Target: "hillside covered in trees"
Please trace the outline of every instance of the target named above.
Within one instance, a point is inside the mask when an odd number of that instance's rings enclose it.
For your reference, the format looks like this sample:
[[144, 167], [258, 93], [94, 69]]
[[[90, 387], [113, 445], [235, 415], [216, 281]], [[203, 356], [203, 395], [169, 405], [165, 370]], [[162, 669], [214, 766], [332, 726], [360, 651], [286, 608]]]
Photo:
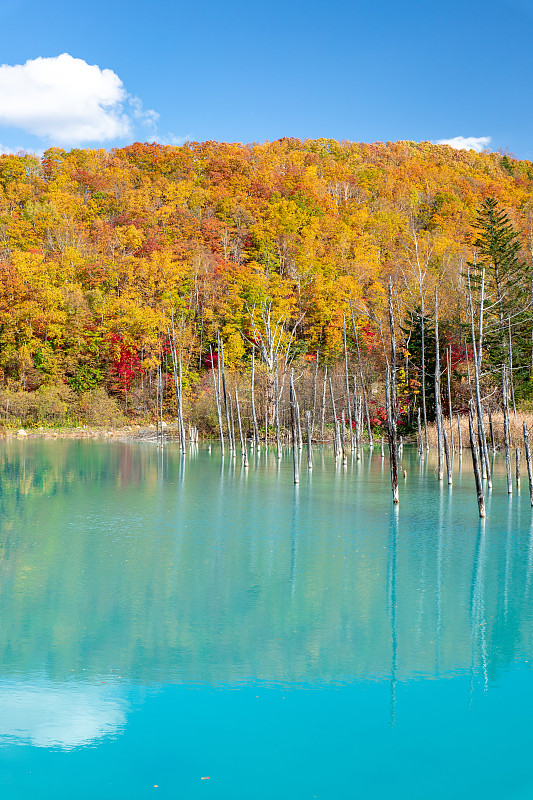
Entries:
[[[439, 292], [441, 345], [450, 347], [457, 407], [469, 345], [467, 274], [472, 270], [472, 290], [479, 307], [479, 264], [484, 260], [479, 227], [479, 210], [489, 197], [508, 228], [515, 261], [495, 296], [487, 282], [487, 314], [499, 304], [500, 328], [509, 328], [509, 340], [487, 334], [488, 367], [512, 341], [516, 349], [514, 367], [517, 400], [531, 397], [531, 269], [533, 250], [533, 164], [497, 154], [454, 150], [447, 146], [408, 142], [364, 144], [323, 140], [283, 140], [262, 144], [190, 143], [180, 147], [138, 143], [119, 150], [47, 150], [41, 159], [27, 154], [0, 156], [0, 382], [4, 404], [32, 396], [63, 407], [94, 395], [113, 398], [131, 414], [146, 415], [153, 409], [154, 377], [161, 361], [167, 379], [166, 403], [172, 415], [171, 363], [167, 341], [173, 318], [183, 364], [185, 393], [193, 399], [208, 390], [208, 368], [217, 362], [218, 336], [223, 341], [226, 366], [237, 374], [249, 367], [252, 347], [262, 323], [258, 310], [267, 306], [288, 336], [292, 331], [291, 354], [296, 363], [313, 365], [318, 351], [321, 366], [332, 366], [343, 357], [343, 315], [355, 317], [368, 384], [381, 380], [385, 355], [381, 326], [387, 319], [387, 283], [392, 278], [402, 358], [399, 392], [413, 412], [420, 384], [419, 331], [422, 322], [428, 332], [426, 368], [430, 374], [433, 288]], [[348, 328], [348, 348], [355, 358], [355, 342]]]

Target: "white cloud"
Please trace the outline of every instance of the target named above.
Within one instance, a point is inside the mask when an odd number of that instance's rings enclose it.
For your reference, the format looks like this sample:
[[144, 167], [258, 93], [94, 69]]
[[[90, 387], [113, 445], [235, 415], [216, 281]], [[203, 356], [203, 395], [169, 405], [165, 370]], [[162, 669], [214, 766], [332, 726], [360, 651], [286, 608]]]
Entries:
[[469, 150], [471, 149], [478, 153], [485, 149], [491, 142], [491, 137], [469, 137], [458, 136], [448, 139], [442, 139], [435, 142], [437, 144], [445, 144], [455, 149], [462, 150]]
[[40, 57], [15, 66], [5, 65], [0, 66], [0, 125], [15, 127], [59, 145], [78, 145], [84, 142], [100, 142], [131, 136], [135, 121], [154, 130], [158, 115], [152, 110], [143, 111], [140, 99], [129, 95], [119, 77], [111, 70], [88, 64], [83, 60], [64, 53], [56, 57], [44, 58]]
[[192, 139], [190, 133], [185, 136], [177, 136], [171, 133], [167, 133], [166, 135], [160, 135], [156, 134], [154, 141], [159, 144], [164, 145], [181, 146]]

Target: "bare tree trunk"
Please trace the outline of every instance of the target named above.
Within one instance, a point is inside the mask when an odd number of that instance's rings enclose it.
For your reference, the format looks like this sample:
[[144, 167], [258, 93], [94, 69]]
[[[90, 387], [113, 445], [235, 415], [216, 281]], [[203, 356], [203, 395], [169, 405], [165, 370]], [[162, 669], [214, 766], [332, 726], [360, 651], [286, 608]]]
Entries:
[[337, 460], [339, 454], [338, 449], [339, 440], [338, 431], [338, 425], [336, 411], [331, 378], [329, 378], [329, 383], [331, 403], [333, 412], [334, 426], [334, 452], [335, 460]]
[[502, 394], [504, 421], [504, 440], [506, 464], [508, 494], [512, 494], [512, 479], [511, 470], [510, 447], [509, 422], [508, 392], [507, 377], [507, 369], [505, 365], [502, 366]]
[[492, 451], [494, 454], [495, 450], [494, 431], [493, 426], [492, 415], [490, 410], [490, 408], [488, 412], [489, 422], [490, 433], [491, 439], [491, 443]]
[[446, 350], [447, 368], [447, 380], [448, 402], [449, 419], [450, 435], [450, 441], [452, 452], [454, 449], [453, 424], [452, 404], [451, 399], [451, 345], [449, 345]]
[[183, 454], [186, 452], [185, 447], [185, 433], [183, 413], [183, 379], [182, 358], [181, 351], [178, 358], [178, 368], [179, 390], [180, 401], [179, 420], [179, 424], [181, 432], [182, 450]]
[[352, 303], [350, 303], [352, 322], [358, 357], [359, 373], [364, 412], [366, 417], [368, 437], [370, 446], [373, 447], [373, 441], [371, 424], [368, 406], [366, 389], [363, 376], [361, 355], [360, 350]]
[[458, 445], [460, 457], [462, 455], [462, 451], [463, 447], [462, 442], [462, 436], [461, 425], [460, 416], [458, 412], [457, 415], [458, 437]]
[[281, 440], [280, 435], [279, 405], [279, 390], [278, 371], [276, 366], [275, 377], [275, 414], [276, 434], [277, 456], [278, 460], [281, 460], [282, 456]]
[[523, 420], [523, 430], [525, 450], [526, 460], [528, 472], [528, 477], [530, 496], [530, 503], [533, 508], [533, 473], [531, 456], [527, 424]]
[[301, 453], [303, 446], [303, 440], [302, 435], [301, 424], [300, 407], [295, 395], [296, 414], [296, 418], [298, 439], [298, 448]]
[[224, 402], [226, 417], [228, 437], [228, 444], [230, 453], [233, 453], [235, 449], [235, 443], [232, 437], [232, 428], [230, 420], [229, 401], [228, 394], [226, 388], [224, 361], [224, 351], [222, 339], [219, 337], [219, 351], [220, 357], [219, 361], [222, 377], [222, 387]]
[[324, 442], [325, 430], [325, 416], [326, 398], [327, 376], [328, 370], [327, 365], [325, 368], [323, 386], [322, 398], [321, 417], [321, 441]]
[[160, 391], [160, 365], [158, 364], [156, 376], [156, 438], [157, 446], [159, 446], [160, 432], [159, 414], [159, 410], [160, 398], [159, 399]]
[[228, 394], [228, 400], [229, 414], [231, 430], [231, 438], [233, 445], [232, 451], [232, 455], [235, 459], [236, 457], [235, 432], [234, 423], [232, 403], [231, 399], [231, 395]]
[[[178, 358], [176, 344], [176, 339], [174, 321], [174, 314], [172, 309], [172, 315], [171, 319], [172, 331], [167, 327], [172, 360], [176, 402], [176, 407], [178, 426], [178, 440], [180, 448], [183, 454], [185, 450], [183, 419], [183, 403], [181, 373], [178, 369]], [[180, 363], [181, 361], [181, 350], [180, 352]]]
[[346, 392], [346, 400], [348, 412], [348, 419], [350, 434], [350, 448], [352, 452], [354, 448], [354, 443], [351, 408], [350, 391], [349, 383], [348, 364], [346, 330], [346, 319], [343, 311], [343, 333], [344, 355], [345, 374]]
[[515, 451], [516, 467], [516, 483], [518, 492], [520, 492], [520, 488], [521, 468], [520, 470], [521, 464], [520, 465], [521, 458], [520, 449], [518, 446]]
[[356, 378], [354, 374], [353, 379], [354, 417], [354, 436], [356, 456], [356, 460], [360, 460], [361, 456], [360, 451], [360, 437], [359, 414], [358, 395], [357, 393]]
[[311, 423], [311, 433], [313, 434], [314, 430], [315, 420], [316, 407], [317, 391], [317, 383], [319, 360], [319, 350], [317, 350], [316, 355], [316, 360], [314, 377], [313, 392], [312, 422]]
[[470, 442], [476, 486], [479, 514], [480, 518], [485, 518], [486, 514], [484, 497], [483, 492], [482, 480], [480, 471], [477, 445], [474, 433], [473, 420], [472, 401], [469, 402], [469, 422]]
[[425, 357], [425, 310], [424, 297], [420, 286], [421, 306], [421, 339], [422, 383], [422, 405], [423, 411], [424, 431], [426, 452], [429, 450], [429, 446], [427, 424], [426, 399], [426, 380]]
[[439, 345], [438, 320], [438, 298], [437, 289], [435, 286], [435, 341], [436, 347], [434, 383], [435, 385], [435, 400], [436, 418], [438, 441], [438, 479], [443, 480], [443, 448], [442, 425], [442, 416], [440, 390], [440, 368]]
[[308, 469], [313, 469], [312, 458], [312, 444], [311, 421], [311, 412], [307, 411], [306, 414], [307, 440]]
[[509, 377], [511, 397], [513, 408], [515, 423], [517, 419], [514, 391], [513, 372], [512, 344], [511, 329], [510, 316], [508, 319], [509, 353]]
[[255, 347], [252, 348], [252, 363], [251, 386], [251, 401], [253, 424], [253, 429], [254, 439], [257, 450], [261, 449], [260, 448], [260, 440], [255, 405]]
[[244, 467], [248, 467], [248, 457], [246, 445], [243, 435], [241, 417], [239, 403], [238, 392], [236, 387], [234, 391], [235, 395], [235, 401], [237, 414], [241, 448], [241, 454]]
[[347, 465], [346, 439], [345, 422], [345, 413], [344, 408], [341, 415], [341, 445], [342, 451], [343, 465]]
[[389, 315], [391, 350], [391, 357], [390, 368], [387, 369], [388, 377], [386, 381], [387, 407], [388, 434], [390, 458], [391, 478], [391, 484], [394, 504], [399, 503], [398, 474], [398, 460], [397, 427], [396, 417], [397, 413], [396, 380], [396, 350], [394, 320], [392, 298], [392, 281], [389, 277]]
[[479, 339], [477, 345], [474, 327], [474, 317], [470, 279], [468, 275], [468, 293], [474, 360], [474, 379], [476, 408], [478, 420], [478, 426], [481, 442], [481, 457], [487, 477], [488, 489], [492, 488], [491, 472], [486, 441], [483, 412], [481, 398], [480, 377], [483, 331], [483, 313], [484, 291], [484, 269], [482, 272], [482, 282], [480, 311], [479, 328]]
[[296, 397], [294, 387], [294, 380], [293, 371], [291, 368], [290, 379], [290, 403], [291, 419], [292, 441], [293, 462], [294, 478], [294, 483], [299, 484], [299, 464], [298, 466], [299, 453], [297, 445], [296, 405]]
[[443, 435], [443, 439], [444, 449], [446, 461], [448, 480], [448, 485], [452, 485], [452, 462], [446, 429], [443, 425], [442, 431]]
[[420, 457], [423, 452], [423, 445], [421, 425], [421, 417], [420, 408], [418, 408], [417, 417], [417, 435], [418, 453]]
[[214, 385], [214, 389], [218, 420], [220, 432], [221, 450], [222, 455], [224, 455], [224, 441], [223, 428], [220, 398], [217, 387], [217, 382], [214, 368], [213, 363], [213, 359], [212, 348], [210, 348], [211, 361], [213, 378]]

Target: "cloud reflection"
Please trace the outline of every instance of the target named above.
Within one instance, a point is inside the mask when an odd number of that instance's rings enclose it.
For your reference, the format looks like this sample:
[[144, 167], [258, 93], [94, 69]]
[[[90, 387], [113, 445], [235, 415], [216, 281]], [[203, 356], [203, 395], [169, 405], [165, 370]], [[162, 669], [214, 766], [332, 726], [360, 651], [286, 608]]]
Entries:
[[12, 681], [0, 684], [0, 746], [12, 743], [29, 744], [37, 747], [56, 748], [66, 750], [90, 745], [105, 737], [119, 733], [126, 723], [127, 704], [114, 687], [75, 683], [55, 683], [43, 680], [31, 683]]

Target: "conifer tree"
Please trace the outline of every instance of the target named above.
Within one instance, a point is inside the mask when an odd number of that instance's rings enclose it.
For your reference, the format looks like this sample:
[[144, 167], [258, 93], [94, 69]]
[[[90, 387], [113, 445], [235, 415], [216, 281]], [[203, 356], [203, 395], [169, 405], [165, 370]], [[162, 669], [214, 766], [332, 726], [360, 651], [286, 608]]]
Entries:
[[492, 366], [499, 368], [503, 363], [508, 365], [511, 359], [509, 330], [513, 341], [513, 365], [518, 368], [528, 363], [529, 355], [524, 345], [529, 336], [530, 343], [531, 320], [530, 300], [528, 288], [531, 280], [531, 271], [526, 262], [519, 257], [521, 246], [518, 236], [505, 210], [498, 207], [498, 200], [489, 196], [482, 203], [474, 226], [477, 235], [474, 244], [476, 251], [475, 260], [468, 263], [472, 290], [480, 294], [483, 286], [484, 292], [484, 330], [483, 343]]

